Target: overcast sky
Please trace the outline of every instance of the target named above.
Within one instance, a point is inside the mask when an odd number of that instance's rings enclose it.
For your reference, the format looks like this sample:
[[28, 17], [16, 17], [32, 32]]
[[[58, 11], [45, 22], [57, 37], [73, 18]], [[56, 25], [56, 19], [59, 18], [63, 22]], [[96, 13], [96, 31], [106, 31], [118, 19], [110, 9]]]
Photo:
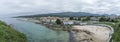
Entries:
[[19, 13], [28, 12], [37, 12], [42, 13], [57, 12], [84, 12], [97, 13], [101, 13], [116, 14], [120, 14], [120, 0], [0, 0], [0, 15], [3, 14]]

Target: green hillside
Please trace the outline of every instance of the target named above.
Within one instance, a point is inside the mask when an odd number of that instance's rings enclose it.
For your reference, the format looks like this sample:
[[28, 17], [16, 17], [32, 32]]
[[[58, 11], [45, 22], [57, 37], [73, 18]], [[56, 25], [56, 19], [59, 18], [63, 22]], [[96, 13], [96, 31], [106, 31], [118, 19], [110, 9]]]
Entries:
[[12, 27], [1, 21], [0, 22], [0, 42], [27, 42], [27, 39], [25, 35], [24, 34], [17, 31], [12, 28]]

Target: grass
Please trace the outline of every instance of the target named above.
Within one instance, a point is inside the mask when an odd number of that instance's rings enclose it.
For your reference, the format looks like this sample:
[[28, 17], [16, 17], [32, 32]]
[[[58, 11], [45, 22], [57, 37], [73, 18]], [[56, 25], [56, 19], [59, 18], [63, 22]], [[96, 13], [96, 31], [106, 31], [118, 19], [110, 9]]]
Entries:
[[1, 21], [0, 22], [0, 42], [27, 42], [27, 39], [25, 35], [24, 34], [17, 31], [12, 28], [12, 27]]

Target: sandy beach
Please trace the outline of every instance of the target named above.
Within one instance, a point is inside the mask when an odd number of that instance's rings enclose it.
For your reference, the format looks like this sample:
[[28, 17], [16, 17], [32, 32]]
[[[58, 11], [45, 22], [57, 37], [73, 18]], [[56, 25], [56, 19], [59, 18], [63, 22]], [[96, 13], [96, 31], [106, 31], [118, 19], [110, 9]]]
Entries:
[[74, 25], [72, 31], [74, 32], [74, 36], [77, 42], [107, 42], [109, 38], [109, 33], [112, 31], [107, 27], [100, 26], [92, 25], [83, 25], [85, 26], [76, 25], [75, 27]]

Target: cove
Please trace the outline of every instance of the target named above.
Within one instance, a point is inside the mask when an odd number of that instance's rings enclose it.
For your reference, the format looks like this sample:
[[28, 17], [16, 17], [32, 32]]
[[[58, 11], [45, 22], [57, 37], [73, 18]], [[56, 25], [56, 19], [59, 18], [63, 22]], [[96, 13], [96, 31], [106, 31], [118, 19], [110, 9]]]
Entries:
[[21, 21], [16, 18], [1, 18], [1, 20], [6, 22], [6, 23], [10, 25], [10, 24], [13, 25], [14, 29], [25, 34], [27, 37], [29, 41], [30, 42], [68, 42], [69, 40], [69, 33], [66, 31], [57, 31], [46, 28], [46, 27], [39, 24], [37, 24], [30, 22], [25, 21]]

